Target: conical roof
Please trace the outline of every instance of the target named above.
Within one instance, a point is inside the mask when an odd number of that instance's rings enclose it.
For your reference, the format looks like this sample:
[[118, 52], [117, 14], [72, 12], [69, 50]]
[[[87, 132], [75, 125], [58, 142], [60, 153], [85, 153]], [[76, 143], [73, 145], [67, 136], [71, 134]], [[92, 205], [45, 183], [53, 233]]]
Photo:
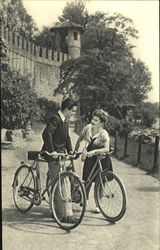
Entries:
[[50, 29], [51, 32], [53, 32], [58, 29], [71, 28], [76, 28], [80, 30], [82, 32], [84, 29], [85, 28], [81, 25], [68, 20], [62, 23], [57, 24]]

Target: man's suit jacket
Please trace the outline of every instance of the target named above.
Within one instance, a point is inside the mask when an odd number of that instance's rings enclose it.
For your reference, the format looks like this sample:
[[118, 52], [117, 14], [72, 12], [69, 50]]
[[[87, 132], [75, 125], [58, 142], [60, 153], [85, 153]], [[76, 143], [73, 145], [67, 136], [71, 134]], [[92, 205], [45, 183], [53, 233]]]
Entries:
[[72, 151], [72, 147], [70, 138], [68, 130], [68, 125], [65, 121], [64, 123], [61, 118], [57, 112], [50, 120], [43, 132], [42, 135], [42, 136], [44, 143], [42, 147], [42, 151], [46, 151], [51, 152], [55, 151], [60, 152], [64, 151], [65, 148], [69, 154], [70, 151]]

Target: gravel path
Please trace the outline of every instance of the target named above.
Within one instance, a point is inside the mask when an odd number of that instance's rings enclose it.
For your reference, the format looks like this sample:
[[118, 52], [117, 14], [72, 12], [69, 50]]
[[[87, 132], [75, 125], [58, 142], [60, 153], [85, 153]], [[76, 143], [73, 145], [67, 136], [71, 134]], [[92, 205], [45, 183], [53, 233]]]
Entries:
[[[91, 194], [85, 217], [80, 226], [75, 229], [71, 233], [67, 233], [58, 227], [58, 226], [50, 217], [48, 206], [44, 201], [39, 208], [35, 206], [30, 212], [24, 215], [17, 211], [13, 203], [11, 183], [12, 184], [14, 173], [20, 161], [24, 160], [26, 156], [25, 150], [40, 150], [42, 143], [40, 135], [36, 135], [28, 141], [25, 149], [2, 150], [2, 198], [3, 234], [3, 250], [59, 250], [146, 250], [160, 250], [159, 236], [160, 230], [160, 223], [159, 216], [160, 212], [159, 203], [160, 199], [159, 192], [159, 185], [158, 181], [141, 170], [130, 166], [113, 158], [114, 169], [123, 181], [127, 191], [128, 201], [127, 210], [125, 215], [120, 221], [113, 225], [104, 220], [101, 214], [95, 214], [94, 211], [95, 206], [93, 198], [93, 188]], [[82, 170], [81, 163], [78, 159], [75, 165], [80, 176]], [[71, 137], [74, 145], [77, 136], [71, 129]], [[42, 166], [44, 174], [47, 170], [47, 165]]]

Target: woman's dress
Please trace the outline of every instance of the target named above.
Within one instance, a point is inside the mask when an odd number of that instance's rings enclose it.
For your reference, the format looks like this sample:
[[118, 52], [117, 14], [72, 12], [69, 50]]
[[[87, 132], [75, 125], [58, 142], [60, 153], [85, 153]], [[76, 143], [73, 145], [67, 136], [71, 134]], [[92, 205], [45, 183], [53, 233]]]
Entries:
[[[96, 135], [92, 137], [91, 134], [91, 124], [86, 125], [83, 130], [81, 135], [81, 139], [85, 140], [87, 144], [86, 147], [87, 152], [97, 149], [99, 149], [103, 148], [106, 143], [108, 143], [108, 150], [109, 148], [110, 141], [109, 137], [108, 132], [102, 128]], [[88, 157], [86, 158], [84, 162], [83, 171], [83, 180], [86, 181], [90, 173], [91, 172], [95, 162], [96, 162], [97, 156], [95, 155], [96, 156]], [[108, 169], [109, 171], [113, 171], [113, 168], [111, 160], [109, 155], [105, 155], [107, 156], [101, 160], [102, 168], [103, 170]], [[98, 164], [93, 172], [93, 174], [94, 174], [98, 167]], [[96, 177], [95, 177], [93, 181], [95, 181]]]

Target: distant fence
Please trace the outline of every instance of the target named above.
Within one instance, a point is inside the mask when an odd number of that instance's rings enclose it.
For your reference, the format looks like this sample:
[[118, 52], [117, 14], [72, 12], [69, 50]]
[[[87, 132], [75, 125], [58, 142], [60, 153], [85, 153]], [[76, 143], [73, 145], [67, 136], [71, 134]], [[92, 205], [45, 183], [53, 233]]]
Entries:
[[126, 162], [132, 165], [138, 166], [142, 169], [156, 171], [158, 170], [160, 154], [159, 149], [159, 136], [155, 136], [152, 142], [146, 142], [143, 137], [143, 135], [140, 135], [136, 141], [135, 141], [130, 138], [129, 139], [127, 134], [126, 133], [125, 137], [121, 138], [116, 134], [115, 138], [114, 139], [114, 153], [117, 158]]
[[[127, 163], [134, 166], [137, 166], [141, 169], [157, 172], [158, 170], [160, 157], [159, 144], [159, 139], [160, 137], [158, 136], [153, 137], [153, 138], [152, 142], [147, 142], [145, 138], [145, 136], [141, 135], [136, 139], [136, 141], [133, 139], [128, 137], [128, 133], [123, 137], [119, 137], [117, 132], [115, 136], [116, 137], [111, 137], [111, 144], [114, 148], [114, 156], [120, 160], [122, 160]], [[85, 122], [84, 122], [80, 119], [78, 119], [75, 124], [75, 132], [79, 135], [86, 124]]]

